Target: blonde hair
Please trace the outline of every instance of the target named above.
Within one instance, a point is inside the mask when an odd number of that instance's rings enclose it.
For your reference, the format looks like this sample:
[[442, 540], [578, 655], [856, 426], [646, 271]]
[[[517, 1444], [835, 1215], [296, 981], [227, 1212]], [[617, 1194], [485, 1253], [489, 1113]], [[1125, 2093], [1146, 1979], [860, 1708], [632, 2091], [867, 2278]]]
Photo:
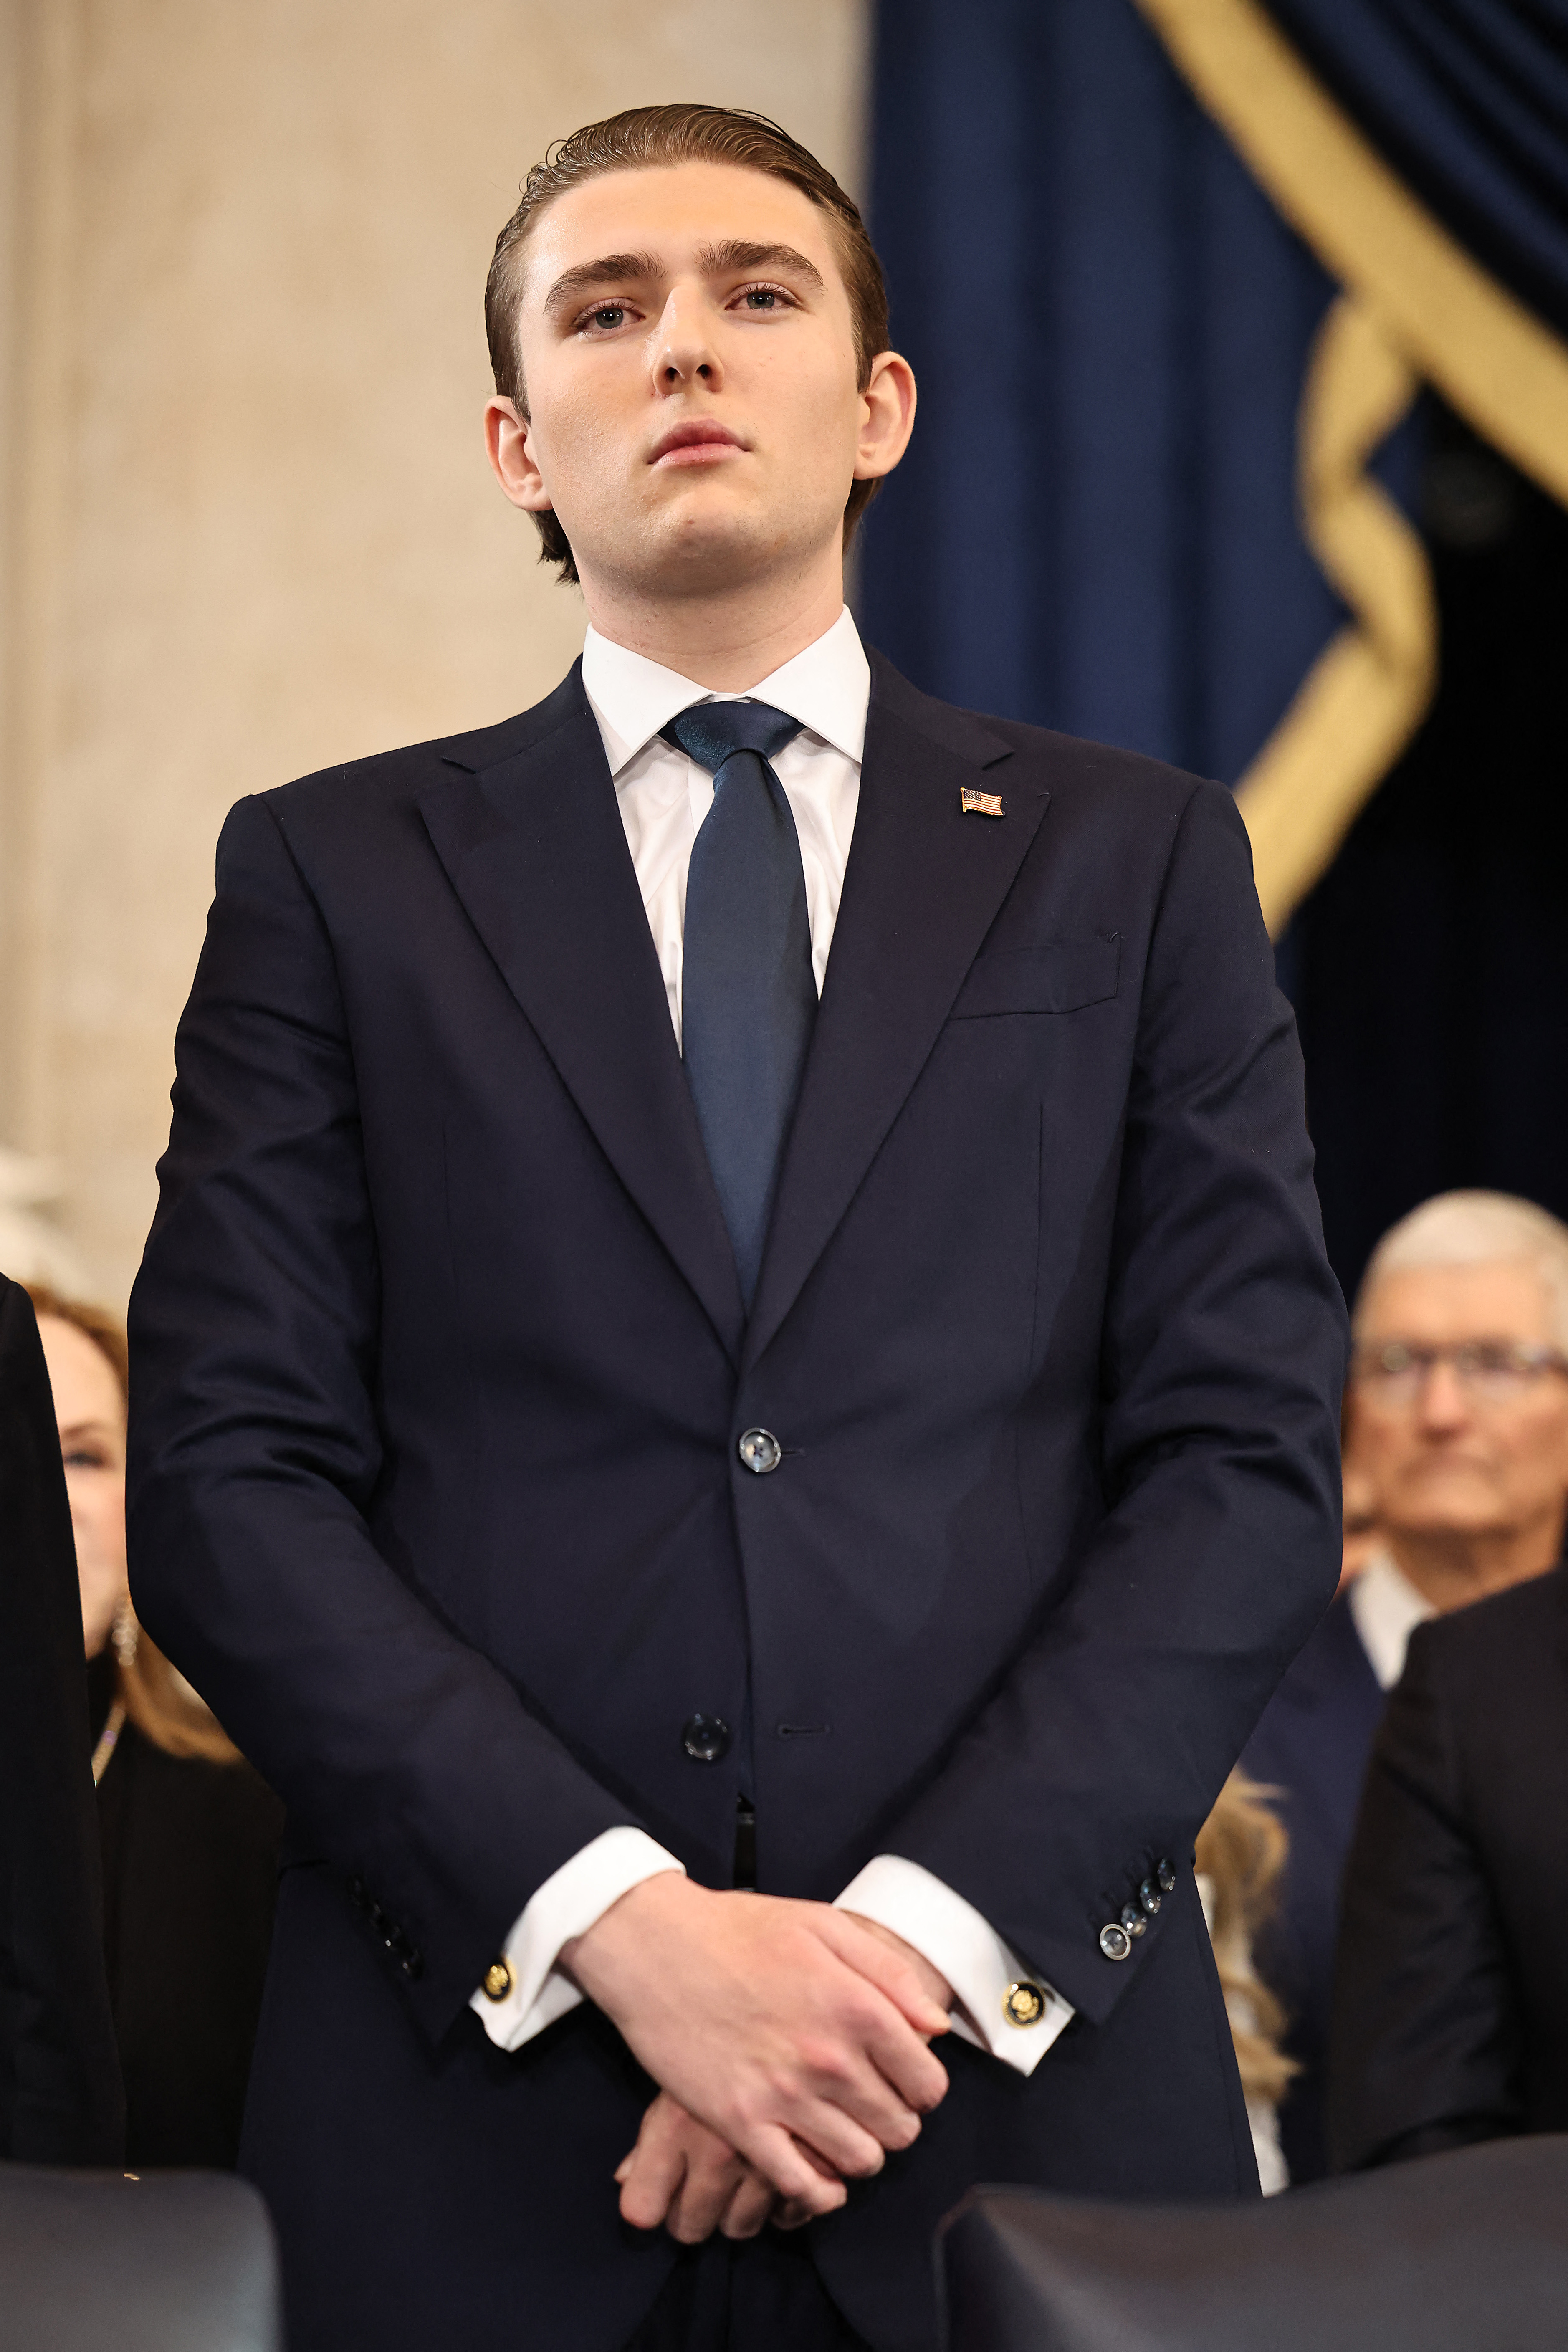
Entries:
[[[227, 1765], [241, 1761], [240, 1753], [195, 1689], [134, 1621], [128, 1595], [124, 1604], [132, 1637], [122, 1641], [117, 1627], [117, 1688], [128, 1717], [150, 1742], [170, 1755]], [[79, 1330], [99, 1349], [115, 1374], [123, 1404], [128, 1401], [128, 1349], [123, 1325], [105, 1309], [65, 1297], [40, 1282], [24, 1285], [38, 1318], [52, 1318]]]
[[1362, 1336], [1375, 1287], [1390, 1274], [1428, 1267], [1528, 1263], [1538, 1273], [1550, 1302], [1559, 1346], [1568, 1349], [1568, 1225], [1531, 1202], [1500, 1192], [1471, 1190], [1449, 1192], [1426, 1201], [1392, 1227], [1374, 1248], [1358, 1288], [1352, 1318], [1352, 1335]]
[[1264, 1790], [1238, 1769], [1232, 1771], [1196, 1841], [1194, 1864], [1212, 1889], [1211, 1938], [1231, 2027], [1242, 2085], [1246, 2095], [1276, 2104], [1300, 2066], [1279, 2046], [1286, 2018], [1278, 1999], [1256, 1973], [1252, 1958], [1256, 1935], [1274, 1914], [1288, 1849], [1287, 1832], [1266, 1801]]

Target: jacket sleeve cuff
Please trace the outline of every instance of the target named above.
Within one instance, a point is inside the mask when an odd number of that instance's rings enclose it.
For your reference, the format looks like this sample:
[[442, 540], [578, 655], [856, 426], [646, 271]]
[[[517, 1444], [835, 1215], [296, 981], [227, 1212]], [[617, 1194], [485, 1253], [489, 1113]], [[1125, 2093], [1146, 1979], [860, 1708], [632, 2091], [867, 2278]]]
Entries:
[[1074, 2010], [1005, 1944], [981, 1913], [935, 1875], [904, 1856], [879, 1855], [868, 1864], [837, 1898], [836, 1906], [865, 1916], [900, 1936], [939, 1969], [953, 1991], [952, 2026], [955, 2032], [1026, 2075], [1031, 2074], [1074, 2014]]
[[[513, 2052], [581, 2001], [583, 1994], [554, 1964], [563, 1945], [587, 1931], [618, 1898], [646, 1878], [670, 1871], [684, 1872], [684, 1865], [639, 1828], [625, 1825], [609, 1828], [589, 1843], [539, 1886], [509, 1934], [499, 1958], [505, 1966], [493, 1969], [469, 2000], [491, 2042]], [[487, 1990], [493, 1979], [499, 1991]]]

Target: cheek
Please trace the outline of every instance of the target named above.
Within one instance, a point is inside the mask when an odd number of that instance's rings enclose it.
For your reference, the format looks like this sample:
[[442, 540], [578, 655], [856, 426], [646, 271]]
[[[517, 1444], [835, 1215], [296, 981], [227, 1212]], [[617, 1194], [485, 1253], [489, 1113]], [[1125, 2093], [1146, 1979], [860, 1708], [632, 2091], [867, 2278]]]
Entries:
[[1534, 1417], [1510, 1433], [1503, 1451], [1510, 1473], [1517, 1479], [1526, 1479], [1544, 1485], [1562, 1484], [1568, 1480], [1568, 1412], [1557, 1411]]
[[70, 1495], [71, 1515], [83, 1565], [97, 1569], [117, 1569], [124, 1554], [123, 1481], [117, 1477], [94, 1478], [73, 1481]]
[[530, 447], [547, 486], [575, 488], [580, 496], [590, 497], [605, 485], [606, 470], [618, 449], [624, 465], [625, 430], [617, 432], [616, 422], [621, 404], [611, 400], [609, 386], [550, 388], [535, 407]]

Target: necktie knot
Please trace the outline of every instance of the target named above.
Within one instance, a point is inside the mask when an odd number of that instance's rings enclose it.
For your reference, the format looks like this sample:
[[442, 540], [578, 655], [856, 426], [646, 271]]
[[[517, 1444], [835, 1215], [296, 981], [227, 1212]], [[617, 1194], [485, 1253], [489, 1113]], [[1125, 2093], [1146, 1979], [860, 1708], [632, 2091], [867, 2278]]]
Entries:
[[770, 706], [751, 699], [721, 702], [703, 701], [689, 707], [660, 730], [662, 738], [675, 745], [710, 774], [714, 774], [735, 751], [747, 751], [771, 761], [800, 730], [801, 722]]

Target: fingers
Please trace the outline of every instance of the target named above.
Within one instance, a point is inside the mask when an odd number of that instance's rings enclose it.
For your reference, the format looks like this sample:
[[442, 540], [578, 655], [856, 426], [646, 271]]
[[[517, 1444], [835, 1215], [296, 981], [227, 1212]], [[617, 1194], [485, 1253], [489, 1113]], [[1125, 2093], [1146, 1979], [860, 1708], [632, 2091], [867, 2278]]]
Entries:
[[951, 2030], [948, 2013], [924, 1987], [912, 1963], [852, 1916], [827, 1906], [815, 1906], [814, 1927], [841, 1959], [878, 1988], [898, 2008], [916, 2034], [933, 2038]]
[[800, 2209], [803, 2220], [815, 2219], [838, 2209], [848, 2196], [842, 2179], [831, 2178], [797, 2145], [791, 2133], [777, 2126], [763, 2126], [749, 2136], [742, 2153], [784, 2201]]
[[[725, 2219], [733, 2201], [748, 2189], [762, 2189], [762, 2204], [755, 2228], [759, 2230], [774, 2200], [769, 2184], [761, 2182], [746, 2165], [712, 2135], [703, 2136], [711, 2145], [689, 2150], [684, 2179], [665, 2216], [666, 2228], [679, 2243], [702, 2243]], [[726, 2230], [726, 2234], [755, 2234], [754, 2229], [737, 2232]]]
[[[907, 2112], [912, 2110], [918, 2126], [919, 2118], [935, 2108], [945, 2095], [949, 2079], [945, 2069], [925, 2042], [897, 2017], [885, 2017], [874, 2023], [865, 2042], [866, 2055]], [[883, 2141], [889, 2147], [909, 2145], [908, 2141]]]
[[777, 2201], [771, 2185], [748, 2167], [739, 2186], [735, 2189], [719, 2227], [726, 2238], [736, 2241], [750, 2239], [759, 2233], [774, 2210]]
[[786, 2118], [790, 2129], [818, 2151], [837, 2173], [864, 2178], [880, 2169], [884, 2152], [900, 2150], [911, 2145], [921, 2130], [921, 2116], [886, 2079], [870, 2053], [886, 2035], [907, 2036], [914, 2051], [926, 2055], [925, 2046], [884, 2003], [868, 2019], [854, 2021], [854, 2040], [842, 2046], [825, 2044], [806, 2054], [799, 2093]]
[[624, 2220], [640, 2230], [659, 2228], [680, 2190], [687, 2170], [689, 2149], [688, 2129], [700, 2130], [676, 2102], [661, 2093], [646, 2110], [635, 2147], [617, 2168], [614, 2179], [621, 2188], [620, 2208]]
[[[805, 2087], [841, 2107], [888, 2150], [904, 2149], [918, 2135], [921, 2116], [939, 2105], [949, 2084], [946, 2072], [927, 2043], [881, 1990], [851, 1970], [840, 1974], [833, 2035], [803, 2053]], [[838, 2165], [837, 2151], [824, 2150]]]

